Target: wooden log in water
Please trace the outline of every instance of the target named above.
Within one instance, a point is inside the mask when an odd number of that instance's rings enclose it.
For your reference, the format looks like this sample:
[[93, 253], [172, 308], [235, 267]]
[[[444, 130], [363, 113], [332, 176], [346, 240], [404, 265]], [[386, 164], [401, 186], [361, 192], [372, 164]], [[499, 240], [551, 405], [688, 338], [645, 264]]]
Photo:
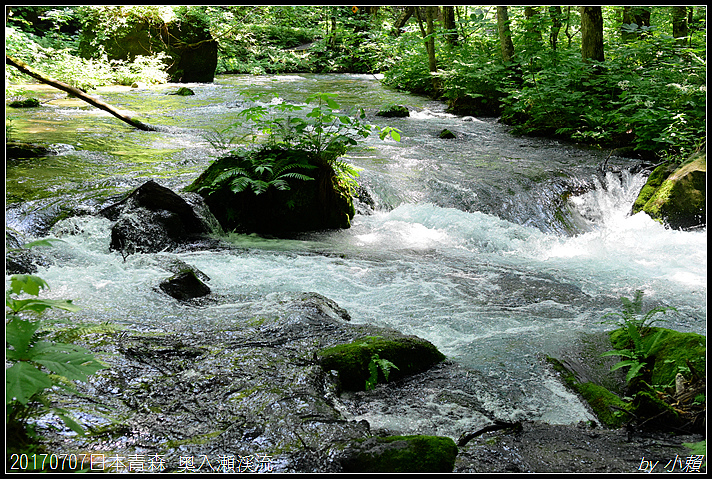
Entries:
[[120, 112], [115, 108], [75, 87], [49, 77], [37, 71], [22, 61], [14, 58], [6, 54], [6, 64], [13, 66], [22, 72], [42, 82], [74, 96], [98, 108], [108, 112], [122, 121], [136, 128], [146, 131], [156, 131], [157, 128], [143, 123], [128, 116]]

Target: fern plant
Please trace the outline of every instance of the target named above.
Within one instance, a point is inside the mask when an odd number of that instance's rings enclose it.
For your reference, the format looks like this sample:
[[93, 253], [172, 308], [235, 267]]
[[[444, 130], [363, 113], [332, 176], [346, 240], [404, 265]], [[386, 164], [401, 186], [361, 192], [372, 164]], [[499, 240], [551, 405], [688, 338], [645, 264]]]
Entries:
[[621, 301], [623, 305], [621, 313], [608, 313], [604, 318], [614, 316], [619, 319], [615, 321], [604, 321], [604, 323], [611, 323], [617, 325], [626, 332], [629, 339], [629, 348], [614, 350], [603, 353], [601, 356], [618, 356], [625, 358], [612, 367], [611, 371], [625, 367], [629, 367], [626, 377], [626, 382], [630, 384], [634, 379], [642, 375], [642, 371], [656, 348], [663, 333], [661, 330], [650, 341], [644, 341], [645, 336], [651, 331], [651, 325], [658, 320], [652, 318], [657, 314], [670, 310], [677, 311], [673, 307], [662, 307], [654, 308], [643, 315], [642, 306], [643, 291], [637, 289], [632, 300], [621, 296]]
[[[27, 422], [31, 414], [39, 408], [55, 413], [72, 430], [83, 436], [84, 430], [71, 416], [66, 410], [51, 405], [44, 393], [51, 388], [56, 388], [74, 393], [78, 393], [72, 386], [72, 381], [87, 381], [88, 376], [104, 368], [89, 351], [77, 345], [43, 340], [45, 322], [31, 317], [42, 314], [46, 309], [58, 309], [72, 312], [81, 309], [69, 300], [39, 299], [39, 292], [49, 287], [44, 280], [36, 276], [23, 274], [11, 276], [11, 289], [6, 292], [6, 361], [12, 364], [6, 371], [6, 425], [18, 436], [27, 436]], [[26, 299], [19, 299], [23, 293], [34, 296]]]
[[265, 156], [257, 154], [247, 154], [236, 159], [237, 164], [219, 174], [207, 188], [214, 191], [226, 185], [235, 193], [251, 190], [257, 195], [264, 193], [272, 187], [278, 190], [290, 190], [289, 180], [310, 181], [314, 178], [294, 170], [312, 169], [317, 167], [304, 162], [295, 162], [293, 157], [281, 156], [276, 154]]
[[365, 390], [373, 390], [378, 382], [378, 369], [380, 368], [387, 383], [391, 368], [400, 369], [393, 363], [386, 359], [379, 358], [378, 354], [373, 354], [368, 365], [369, 377], [366, 381]]
[[[292, 114], [309, 107], [273, 101], [269, 106], [260, 105], [242, 110], [238, 115], [240, 121], [223, 129], [206, 134], [206, 138], [214, 148], [223, 151], [231, 151], [234, 144], [245, 141], [254, 143], [263, 142], [263, 151], [278, 150], [294, 150], [306, 152], [315, 160], [316, 166], [327, 165], [334, 170], [337, 182], [341, 183], [353, 195], [359, 170], [339, 158], [362, 139], [369, 137], [373, 131], [377, 129], [382, 140], [388, 137], [400, 142], [400, 131], [390, 127], [376, 127], [365, 122], [365, 112], [361, 109], [351, 112], [354, 116], [339, 111], [339, 106], [334, 99], [335, 94], [317, 93], [306, 98], [307, 104], [316, 103], [302, 118]], [[283, 163], [274, 158], [245, 154], [250, 158], [216, 178], [214, 184], [216, 188], [227, 184], [236, 192], [252, 189], [256, 194], [260, 194], [272, 187], [279, 189], [289, 189], [289, 180], [308, 181], [311, 177], [293, 170], [309, 168], [306, 164], [295, 164]]]

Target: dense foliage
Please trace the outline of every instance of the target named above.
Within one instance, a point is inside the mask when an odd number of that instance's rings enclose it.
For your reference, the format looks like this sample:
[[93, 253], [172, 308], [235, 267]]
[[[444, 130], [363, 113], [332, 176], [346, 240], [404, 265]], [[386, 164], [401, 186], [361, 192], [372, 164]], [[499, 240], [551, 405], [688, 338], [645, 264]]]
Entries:
[[[705, 137], [706, 83], [706, 11], [704, 7], [602, 7], [604, 61], [582, 58], [582, 16], [579, 7], [510, 7], [472, 6], [425, 8], [402, 7], [264, 6], [229, 6], [11, 7], [6, 28], [7, 51], [52, 75], [86, 88], [110, 83], [165, 82], [160, 56], [108, 61], [101, 44], [118, 31], [140, 21], [158, 22], [181, 21], [206, 25], [219, 47], [218, 73], [267, 74], [301, 72], [384, 73], [384, 82], [396, 88], [445, 99], [454, 113], [501, 117], [519, 133], [554, 136], [610, 147], [630, 147], [645, 155], [680, 160], [702, 146]], [[507, 8], [512, 49], [503, 56], [497, 21], [497, 9]], [[93, 34], [91, 48], [81, 48], [84, 30], [99, 21], [102, 35]]]

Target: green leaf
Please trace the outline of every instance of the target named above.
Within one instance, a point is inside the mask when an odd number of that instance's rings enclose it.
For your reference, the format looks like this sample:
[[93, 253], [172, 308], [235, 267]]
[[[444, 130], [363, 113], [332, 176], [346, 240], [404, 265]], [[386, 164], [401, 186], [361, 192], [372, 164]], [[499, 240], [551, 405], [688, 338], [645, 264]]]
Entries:
[[632, 366], [642, 365], [639, 361], [633, 360], [624, 360], [611, 367], [610, 371], [614, 371], [621, 368], [621, 367]]
[[52, 408], [53, 412], [63, 421], [65, 425], [80, 436], [84, 436], [86, 433], [83, 427], [77, 423], [74, 419], [66, 410], [59, 408]]
[[40, 289], [49, 289], [48, 284], [41, 278], [37, 276], [24, 274], [11, 275], [11, 288], [13, 293], [17, 295], [23, 292], [38, 297]]
[[6, 323], [6, 341], [15, 351], [6, 349], [6, 355], [7, 359], [12, 359], [17, 360], [24, 359], [28, 359], [28, 349], [35, 333], [40, 326], [39, 321], [30, 321], [22, 319], [18, 317], [13, 317], [10, 321]]
[[18, 362], [6, 370], [6, 404], [14, 400], [18, 401], [22, 404], [27, 404], [31, 397], [44, 389], [52, 387], [52, 382], [48, 374], [44, 373], [34, 366], [26, 362]]
[[105, 368], [89, 352], [80, 346], [61, 343], [39, 342], [32, 347], [32, 360], [37, 363], [43, 366], [53, 373], [60, 375], [72, 380], [87, 381], [87, 376]]

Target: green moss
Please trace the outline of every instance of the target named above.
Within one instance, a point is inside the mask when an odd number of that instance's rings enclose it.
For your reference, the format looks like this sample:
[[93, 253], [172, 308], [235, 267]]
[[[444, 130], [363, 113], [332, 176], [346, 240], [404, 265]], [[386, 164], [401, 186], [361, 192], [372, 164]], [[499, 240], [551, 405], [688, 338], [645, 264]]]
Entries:
[[380, 110], [376, 113], [377, 116], [388, 117], [409, 117], [409, 112], [408, 108], [402, 105], [392, 104], [394, 105], [389, 105], [384, 108]]
[[[653, 327], [643, 338], [644, 345], [649, 345], [658, 332], [662, 331], [662, 335], [658, 341], [658, 345], [651, 355], [650, 361], [652, 367], [648, 383], [654, 386], [667, 386], [673, 384], [676, 374], [681, 371], [685, 371], [691, 366], [700, 374], [705, 374], [706, 364], [705, 360], [706, 352], [706, 337], [696, 333], [684, 333], [669, 329]], [[610, 333], [611, 343], [615, 349], [625, 349], [630, 347], [627, 332], [622, 329], [617, 329]]]
[[[370, 375], [368, 367], [374, 354], [393, 363], [399, 369], [390, 369], [389, 381], [424, 371], [446, 358], [434, 345], [423, 339], [412, 337], [385, 338], [381, 337], [366, 337], [347, 344], [343, 344], [322, 350], [318, 352], [321, 365], [325, 371], [334, 370], [338, 371], [342, 388], [348, 390], [364, 390], [366, 382]], [[379, 372], [379, 383], [385, 380], [380, 370]]]
[[601, 423], [610, 428], [617, 428], [621, 426], [631, 418], [625, 411], [630, 411], [634, 408], [631, 404], [626, 402], [621, 398], [604, 387], [595, 384], [591, 382], [580, 383], [574, 374], [565, 367], [561, 362], [554, 358], [547, 357], [547, 361], [560, 373], [563, 381], [571, 390], [578, 394], [589, 404]]
[[634, 214], [643, 210], [643, 208], [660, 186], [674, 170], [673, 166], [669, 164], [665, 164], [659, 166], [653, 170], [634, 203], [632, 211]]
[[446, 473], [452, 472], [458, 450], [456, 444], [451, 438], [435, 436], [414, 435], [416, 436], [395, 436], [371, 438], [360, 441], [354, 448], [356, 453], [350, 456], [343, 464], [344, 472], [379, 473]]

